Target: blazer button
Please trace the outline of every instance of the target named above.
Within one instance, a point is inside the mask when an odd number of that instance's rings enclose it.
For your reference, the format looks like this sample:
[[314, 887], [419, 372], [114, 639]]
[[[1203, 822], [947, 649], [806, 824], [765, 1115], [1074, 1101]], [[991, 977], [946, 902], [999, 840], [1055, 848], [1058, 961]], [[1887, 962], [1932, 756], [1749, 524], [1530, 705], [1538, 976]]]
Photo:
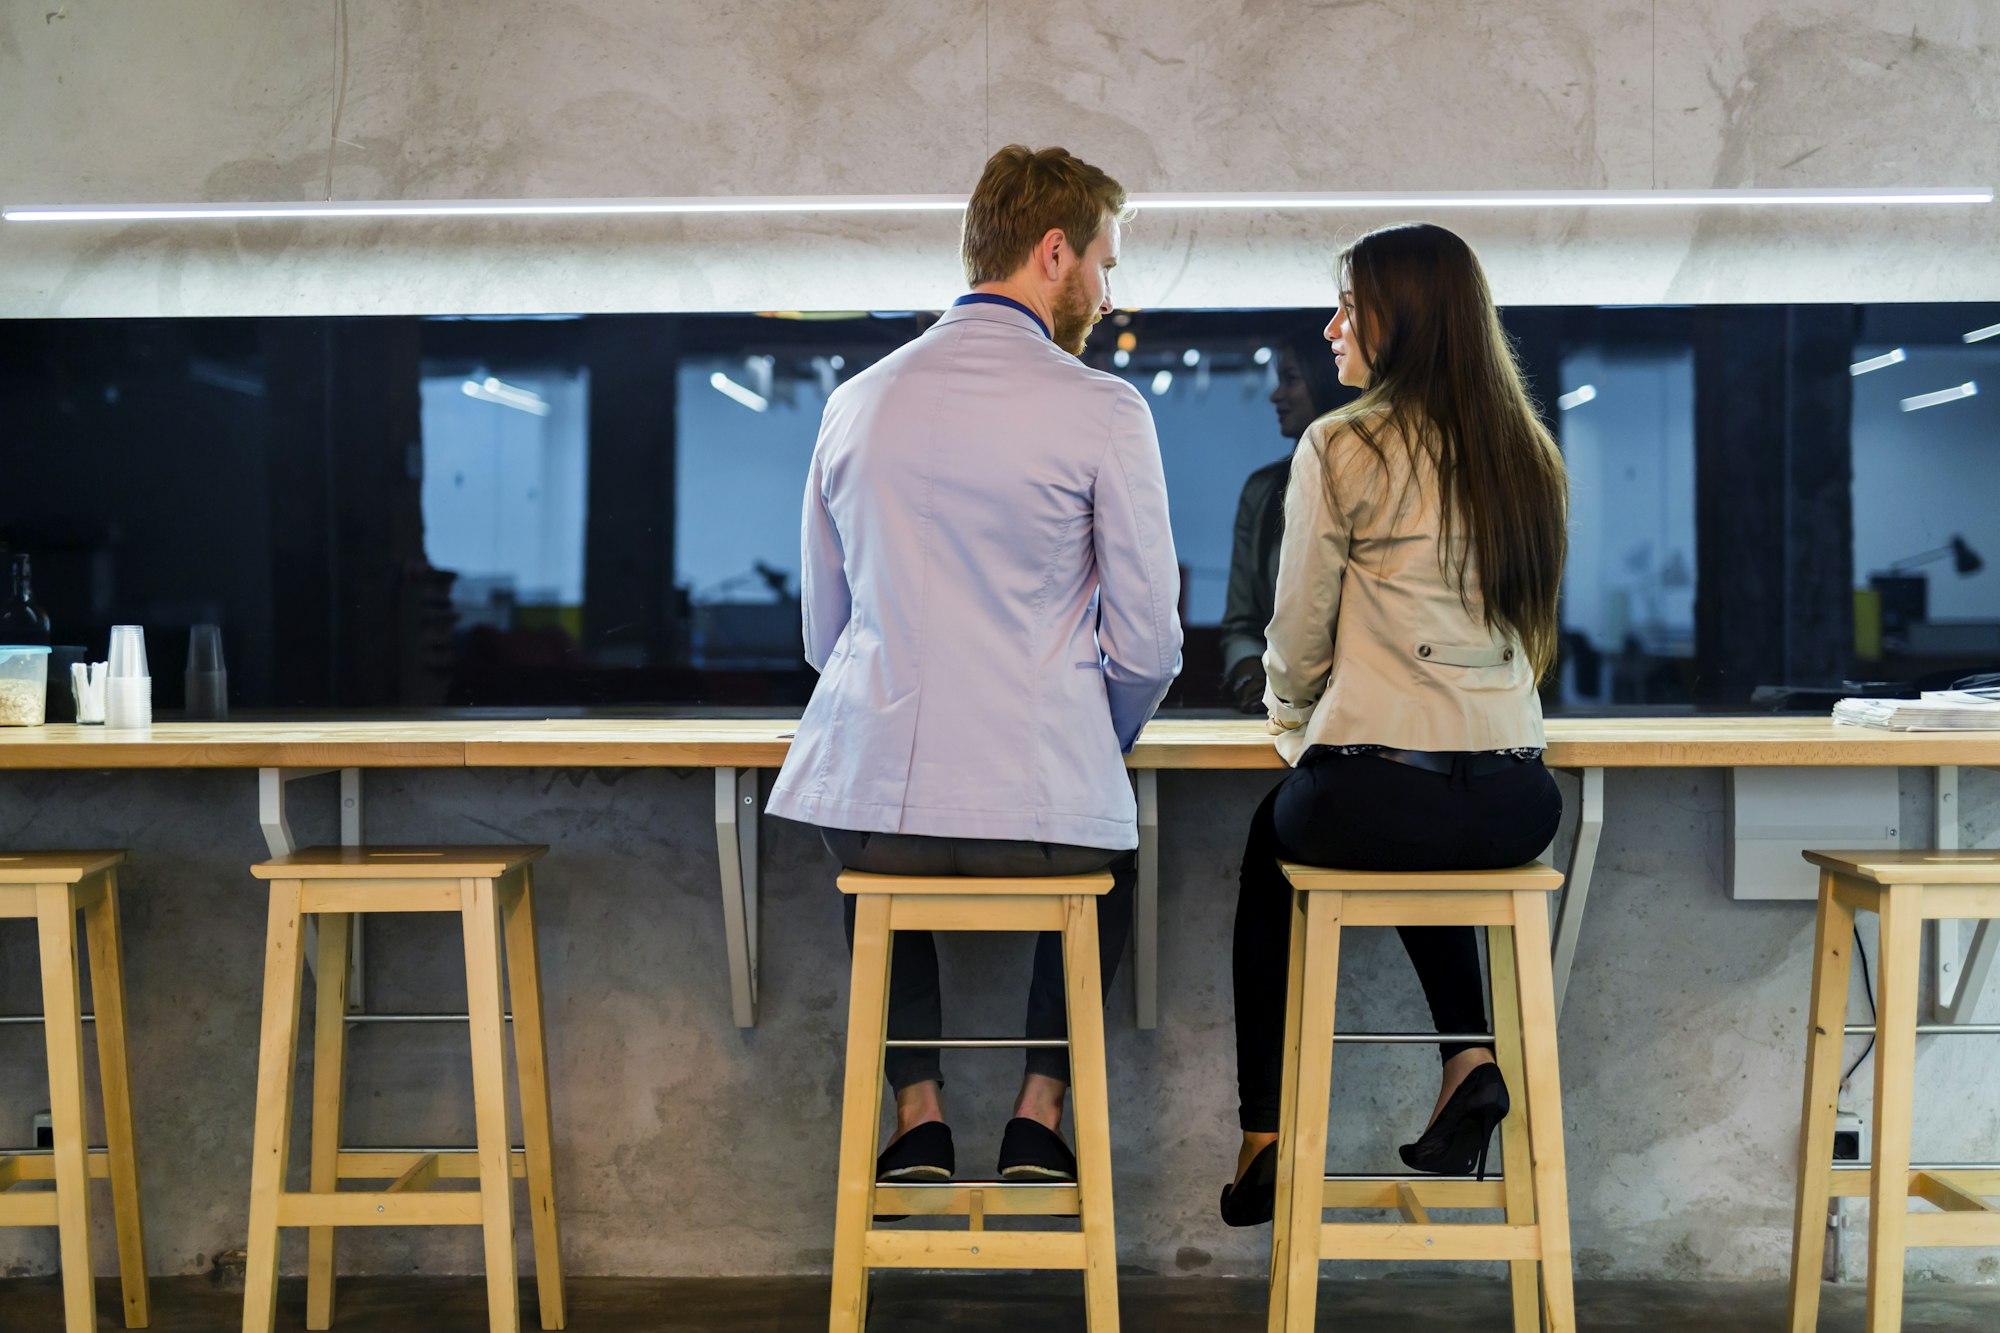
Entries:
[[1427, 658], [1431, 656], [1432, 648], [1428, 645], [1420, 645], [1417, 650], [1420, 657]]

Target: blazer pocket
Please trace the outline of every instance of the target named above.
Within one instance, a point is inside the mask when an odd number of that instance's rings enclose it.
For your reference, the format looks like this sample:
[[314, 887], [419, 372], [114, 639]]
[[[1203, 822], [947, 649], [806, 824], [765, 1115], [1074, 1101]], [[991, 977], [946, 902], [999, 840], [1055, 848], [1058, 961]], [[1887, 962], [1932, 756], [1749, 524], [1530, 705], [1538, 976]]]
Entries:
[[1509, 690], [1521, 683], [1517, 648], [1509, 646], [1450, 644], [1435, 642], [1420, 642], [1411, 650], [1418, 661], [1434, 669], [1436, 678], [1458, 690], [1472, 692]]

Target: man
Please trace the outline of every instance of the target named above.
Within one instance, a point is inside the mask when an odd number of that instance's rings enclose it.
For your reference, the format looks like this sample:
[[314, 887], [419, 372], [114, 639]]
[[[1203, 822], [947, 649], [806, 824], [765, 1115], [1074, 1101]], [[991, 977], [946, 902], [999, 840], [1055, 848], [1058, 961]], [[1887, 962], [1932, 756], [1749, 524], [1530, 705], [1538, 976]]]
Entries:
[[1240, 711], [1263, 716], [1265, 629], [1272, 617], [1283, 522], [1283, 501], [1296, 443], [1315, 420], [1356, 395], [1339, 384], [1325, 341], [1314, 333], [1311, 337], [1291, 336], [1281, 346], [1275, 387], [1269, 397], [1288, 450], [1282, 458], [1251, 473], [1240, 492], [1221, 628], [1224, 685]]
[[[1109, 311], [1125, 193], [1115, 180], [1063, 150], [1007, 146], [990, 159], [965, 211], [962, 254], [970, 290], [930, 330], [836, 390], [827, 403], [805, 490], [802, 577], [805, 655], [821, 677], [769, 801], [770, 813], [817, 825], [844, 868], [885, 874], [1070, 875], [1112, 869], [1116, 887], [1098, 901], [1103, 974], [1107, 986], [1129, 936], [1137, 840], [1135, 803], [1122, 760], [1179, 670], [1178, 577], [1155, 427], [1141, 393], [1077, 360], [1092, 326]], [[948, 1179], [956, 1168], [935, 1050], [894, 1048], [886, 1055], [898, 1126], [877, 1167], [885, 1180]], [[1074, 1180], [1075, 1160], [1059, 1131], [1069, 1080], [1063, 1049], [1033, 1048], [999, 1155], [1003, 1178]], [[908, 1040], [942, 1036], [936, 953], [928, 933], [898, 932], [892, 958], [889, 1036]], [[1060, 940], [1052, 933], [1038, 940], [1026, 1025], [1030, 1038], [1066, 1036]]]

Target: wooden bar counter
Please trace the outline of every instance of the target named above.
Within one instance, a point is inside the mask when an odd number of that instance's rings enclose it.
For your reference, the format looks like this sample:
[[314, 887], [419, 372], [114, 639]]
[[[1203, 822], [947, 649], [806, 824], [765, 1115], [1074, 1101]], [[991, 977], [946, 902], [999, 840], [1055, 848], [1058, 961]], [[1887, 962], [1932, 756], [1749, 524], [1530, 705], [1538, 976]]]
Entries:
[[[744, 1027], [755, 1023], [759, 947], [758, 852], [763, 772], [781, 766], [798, 723], [794, 719], [700, 716], [651, 719], [404, 720], [160, 723], [143, 733], [66, 725], [0, 730], [0, 770], [241, 768], [259, 771], [261, 826], [274, 857], [293, 851], [286, 813], [287, 790], [295, 780], [338, 771], [343, 842], [361, 843], [361, 774], [370, 768], [664, 767], [713, 769], [718, 863], [734, 1017]], [[1955, 797], [1959, 767], [2000, 767], [2000, 733], [1897, 733], [1835, 724], [1824, 716], [1679, 716], [1550, 719], [1547, 766], [1578, 772], [1581, 786], [1554, 933], [1554, 965], [1559, 1003], [1574, 957], [1603, 822], [1604, 771], [1616, 768], [1931, 767], [1939, 772], [1940, 843], [1946, 803]], [[1277, 770], [1283, 765], [1259, 719], [1166, 717], [1148, 726], [1128, 760], [1136, 789], [1140, 845], [1134, 929], [1134, 977], [1138, 1026], [1151, 1029], [1157, 1022], [1159, 772], [1163, 770]], [[1974, 947], [2000, 951], [2000, 932], [1991, 932]]]

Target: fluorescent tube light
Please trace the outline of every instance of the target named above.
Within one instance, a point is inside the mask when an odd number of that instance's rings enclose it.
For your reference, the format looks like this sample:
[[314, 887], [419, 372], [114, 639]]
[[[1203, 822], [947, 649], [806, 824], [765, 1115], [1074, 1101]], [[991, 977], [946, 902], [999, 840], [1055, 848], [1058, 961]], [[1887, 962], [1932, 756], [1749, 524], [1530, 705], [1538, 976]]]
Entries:
[[543, 417], [550, 415], [551, 406], [540, 394], [525, 388], [509, 384], [495, 377], [488, 376], [482, 380], [466, 379], [462, 385], [462, 391], [466, 396]]
[[2000, 324], [1993, 324], [1969, 331], [1962, 335], [1962, 341], [1968, 344], [1980, 341], [2000, 335]]
[[1900, 406], [1902, 411], [1911, 412], [1974, 396], [1978, 393], [1977, 383], [1970, 381], [1954, 387], [1901, 399]]
[[1851, 363], [1850, 368], [1851, 376], [1856, 377], [1904, 362], [1908, 359], [1903, 348], [1898, 347], [1878, 356]]
[[[82, 205], [16, 205], [0, 208], [0, 216], [10, 222], [107, 222], [355, 218], [877, 213], [955, 212], [964, 209], [964, 197], [954, 195], [823, 195], [815, 196], [732, 196], [649, 198], [255, 202]], [[1520, 208], [1955, 205], [1991, 205], [1994, 191], [1986, 187], [1891, 187], [1871, 188], [1377, 192], [1265, 192], [1140, 194], [1128, 201], [1136, 210], [1406, 210]]]
[[708, 379], [713, 388], [740, 404], [757, 412], [765, 412], [769, 405], [768, 399], [732, 379], [721, 371], [715, 371]]
[[1164, 395], [1172, 385], [1174, 377], [1170, 370], [1162, 369], [1156, 373], [1151, 382], [1151, 392], [1156, 396]]
[[1557, 405], [1560, 410], [1567, 411], [1595, 400], [1598, 395], [1594, 385], [1585, 384], [1572, 391], [1560, 395], [1557, 399]]

